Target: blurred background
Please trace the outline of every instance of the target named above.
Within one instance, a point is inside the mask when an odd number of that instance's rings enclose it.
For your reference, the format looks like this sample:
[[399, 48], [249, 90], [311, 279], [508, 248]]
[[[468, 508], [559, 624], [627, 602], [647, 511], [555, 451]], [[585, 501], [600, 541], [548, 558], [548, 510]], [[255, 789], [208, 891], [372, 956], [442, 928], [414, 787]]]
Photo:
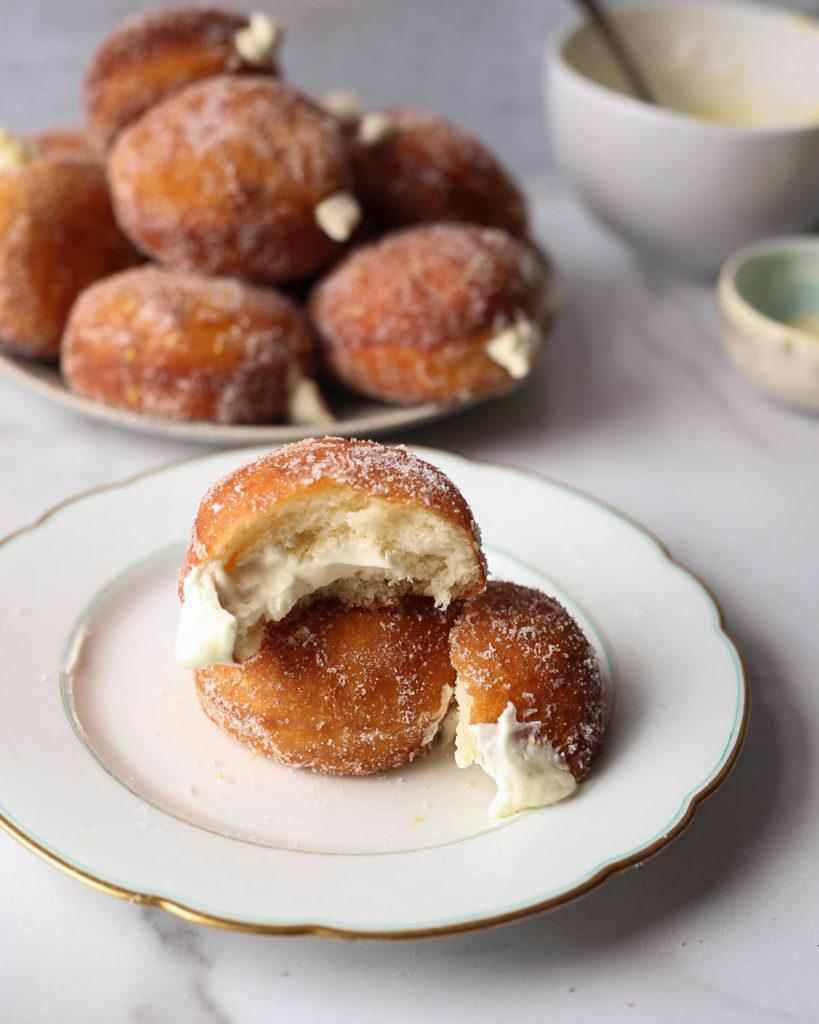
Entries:
[[[554, 30], [577, 17], [571, 0], [276, 0], [257, 0], [246, 3], [219, 0], [215, 5], [242, 10], [262, 9], [283, 21], [289, 28], [282, 59], [287, 79], [311, 93], [340, 88], [355, 88], [370, 107], [398, 103], [425, 108], [449, 118], [485, 139], [515, 173], [532, 175], [554, 165], [542, 111], [542, 52]], [[163, 5], [159, 0], [0, 0], [0, 126], [26, 134], [79, 120], [82, 74], [92, 51], [121, 19]], [[796, 0], [783, 6], [817, 13], [819, 0]]]

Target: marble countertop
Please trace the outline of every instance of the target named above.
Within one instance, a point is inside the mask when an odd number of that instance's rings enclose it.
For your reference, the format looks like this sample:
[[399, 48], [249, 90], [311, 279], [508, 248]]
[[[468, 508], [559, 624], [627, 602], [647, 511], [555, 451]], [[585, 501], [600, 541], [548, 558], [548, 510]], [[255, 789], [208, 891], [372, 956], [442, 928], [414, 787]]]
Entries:
[[[532, 181], [538, 237], [555, 257], [566, 287], [565, 313], [534, 378], [524, 392], [397, 438], [540, 471], [596, 495], [645, 525], [713, 589], [747, 661], [752, 685], [752, 714], [745, 748], [733, 772], [677, 841], [645, 864], [611, 880], [580, 900], [518, 923], [461, 936], [396, 944], [245, 935], [211, 929], [101, 894], [59, 873], [0, 831], [0, 1020], [7, 1024], [62, 1020], [234, 1024], [264, 1020], [414, 1021], [420, 1012], [436, 1020], [468, 1014], [470, 1021], [494, 1021], [513, 1011], [517, 1020], [705, 1021], [816, 1021], [816, 965], [819, 954], [819, 816], [817, 806], [819, 544], [817, 540], [819, 421], [774, 405], [751, 390], [721, 355], [712, 288], [681, 281], [643, 263], [590, 219], [555, 178]], [[80, 418], [0, 380], [0, 536], [15, 531], [74, 493], [201, 451], [195, 446], [131, 434]]]

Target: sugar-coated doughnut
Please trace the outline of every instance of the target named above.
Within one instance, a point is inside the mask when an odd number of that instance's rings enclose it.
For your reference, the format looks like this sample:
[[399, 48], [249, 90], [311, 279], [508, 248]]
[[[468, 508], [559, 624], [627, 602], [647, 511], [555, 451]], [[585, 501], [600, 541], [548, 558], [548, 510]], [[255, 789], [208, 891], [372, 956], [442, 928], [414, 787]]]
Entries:
[[100, 152], [105, 149], [120, 130], [166, 96], [192, 82], [226, 72], [247, 71], [275, 74], [278, 43], [281, 37], [281, 27], [264, 15], [247, 16], [235, 12], [208, 7], [184, 6], [159, 9], [139, 16], [119, 26], [103, 43], [92, 58], [85, 75], [84, 100], [89, 130]]
[[547, 291], [553, 275], [529, 247], [500, 230], [463, 225], [439, 224], [410, 228], [353, 251], [315, 287], [307, 310], [319, 334], [321, 359], [331, 374], [349, 389], [374, 398], [404, 404], [426, 401], [456, 401], [499, 394], [511, 389], [530, 372], [540, 350]]
[[51, 156], [73, 158], [98, 161], [98, 155], [85, 128], [81, 127], [66, 127], [53, 129], [31, 135], [26, 138], [26, 142], [34, 153], [41, 156]]
[[309, 275], [328, 261], [355, 228], [358, 207], [350, 193], [352, 178], [346, 143], [336, 121], [299, 93], [277, 80], [258, 76], [218, 76], [190, 85], [156, 105], [118, 136], [109, 156], [109, 175], [115, 208], [121, 224], [140, 248], [163, 262], [185, 268], [279, 282]]
[[334, 599], [321, 601], [266, 627], [261, 649], [241, 666], [209, 665], [195, 669], [195, 681], [202, 707], [216, 723], [237, 738], [278, 761], [327, 773], [366, 774], [404, 763], [429, 746], [448, 707], [454, 682], [447, 642], [450, 613], [437, 609], [430, 599], [407, 596], [389, 607], [346, 607]]
[[62, 370], [71, 389], [101, 402], [143, 414], [177, 420], [201, 420], [236, 423], [266, 422], [284, 417], [295, 382], [313, 372], [313, 339], [303, 313], [288, 299], [272, 289], [257, 287], [235, 280], [145, 265], [99, 281], [80, 295], [71, 313], [62, 348]]
[[414, 110], [393, 108], [365, 113], [358, 122], [352, 143], [357, 191], [365, 210], [386, 225], [400, 226], [433, 221], [460, 221], [502, 228], [516, 235], [525, 235], [527, 228], [526, 200], [510, 175], [482, 143], [463, 130], [438, 116]]
[[498, 793], [489, 814], [501, 817], [527, 807], [550, 803], [569, 795], [586, 773], [602, 735], [604, 723], [604, 697], [602, 679], [594, 651], [580, 627], [558, 601], [537, 590], [510, 583], [490, 582], [485, 591], [465, 604], [450, 631], [450, 656], [457, 675], [456, 696], [459, 712], [456, 759], [461, 768], [477, 762], [498, 783]]
[[138, 262], [138, 255], [113, 218], [103, 167], [93, 161], [34, 155], [0, 169], [0, 345], [22, 355], [46, 359], [56, 359], [63, 330], [70, 308], [79, 292], [99, 278]]
[[214, 484], [200, 503], [178, 584], [182, 607], [177, 643], [177, 660], [186, 667], [219, 662], [243, 662], [258, 649], [266, 621], [280, 621], [295, 607], [320, 597], [333, 595], [349, 606], [394, 603], [407, 593], [432, 597], [439, 607], [446, 607], [454, 599], [479, 593], [485, 585], [486, 568], [478, 530], [465, 499], [443, 472], [405, 450], [372, 442], [323, 437], [290, 444], [241, 466]]

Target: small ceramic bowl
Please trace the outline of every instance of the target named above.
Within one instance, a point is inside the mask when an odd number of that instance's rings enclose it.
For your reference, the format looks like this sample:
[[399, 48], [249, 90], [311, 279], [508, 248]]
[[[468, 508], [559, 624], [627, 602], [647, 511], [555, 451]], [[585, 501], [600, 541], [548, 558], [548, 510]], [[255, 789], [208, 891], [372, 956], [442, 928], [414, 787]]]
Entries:
[[718, 288], [721, 311], [723, 344], [730, 358], [752, 383], [778, 400], [805, 410], [819, 412], [819, 235], [771, 239], [743, 248], [726, 263], [721, 273]]
[[597, 31], [589, 23], [576, 26], [556, 39], [547, 52], [547, 99], [556, 156], [581, 196], [601, 220], [646, 253], [694, 275], [714, 275], [731, 252], [756, 239], [808, 229], [819, 222], [819, 22], [800, 14], [746, 5], [687, 3], [657, 3], [612, 10], [625, 40], [662, 105], [649, 105], [634, 98]]

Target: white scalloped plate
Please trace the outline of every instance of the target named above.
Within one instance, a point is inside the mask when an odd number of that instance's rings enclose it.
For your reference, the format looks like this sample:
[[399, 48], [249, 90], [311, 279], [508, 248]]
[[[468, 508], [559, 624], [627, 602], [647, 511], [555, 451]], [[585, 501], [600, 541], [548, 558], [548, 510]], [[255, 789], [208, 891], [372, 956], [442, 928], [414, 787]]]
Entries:
[[0, 680], [0, 825], [39, 855], [82, 881], [115, 895], [157, 905], [198, 922], [263, 932], [399, 937], [441, 934], [508, 920], [567, 901], [659, 850], [689, 822], [699, 802], [723, 781], [738, 754], [747, 724], [747, 681], [741, 658], [723, 628], [718, 608], [704, 588], [644, 531], [609, 508], [552, 481], [436, 451], [418, 450], [460, 485], [480, 522], [494, 573], [555, 592], [578, 617], [597, 648], [609, 684], [613, 719], [593, 771], [570, 800], [493, 825], [485, 817], [492, 786], [478, 768], [458, 771], [445, 747], [401, 769], [362, 779], [325, 777], [276, 765], [224, 736], [198, 709], [189, 676], [172, 665], [176, 571], [199, 497], [214, 478], [256, 453], [252, 450], [209, 455], [79, 497], [0, 547], [0, 650], [4, 667]]
[[428, 403], [412, 406], [395, 406], [349, 395], [333, 397], [332, 402], [337, 418], [333, 423], [308, 426], [285, 424], [226, 424], [192, 421], [176, 421], [141, 415], [105, 405], [75, 393], [68, 388], [56, 366], [20, 359], [0, 351], [0, 374], [52, 403], [120, 428], [156, 436], [211, 445], [280, 444], [311, 436], [325, 436], [329, 427], [335, 436], [371, 438], [383, 436], [447, 418], [475, 405], [479, 400], [448, 404]]

